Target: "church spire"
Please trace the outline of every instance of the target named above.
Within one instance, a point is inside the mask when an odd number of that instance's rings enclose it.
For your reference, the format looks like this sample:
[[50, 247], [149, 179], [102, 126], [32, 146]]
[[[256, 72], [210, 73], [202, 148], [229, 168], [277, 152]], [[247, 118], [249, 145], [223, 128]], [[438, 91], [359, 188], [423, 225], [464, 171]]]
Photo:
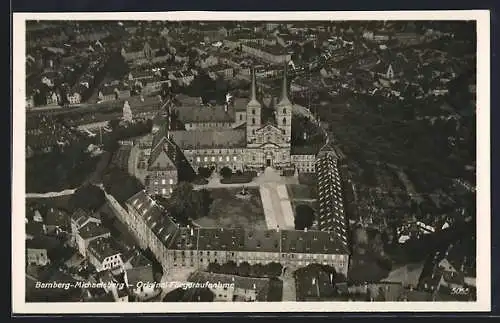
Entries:
[[252, 80], [251, 83], [251, 94], [250, 103], [256, 104], [260, 104], [259, 103], [257, 99], [257, 90], [256, 79], [256, 75], [255, 68], [252, 68], [251, 75]]
[[290, 103], [287, 92], [288, 87], [287, 72], [288, 65], [286, 61], [284, 65], [283, 77], [282, 94], [281, 98], [280, 105], [286, 104], [290, 104]]
[[257, 100], [256, 91], [256, 77], [255, 68], [252, 68], [252, 76], [251, 93], [251, 99], [252, 101], [256, 101]]

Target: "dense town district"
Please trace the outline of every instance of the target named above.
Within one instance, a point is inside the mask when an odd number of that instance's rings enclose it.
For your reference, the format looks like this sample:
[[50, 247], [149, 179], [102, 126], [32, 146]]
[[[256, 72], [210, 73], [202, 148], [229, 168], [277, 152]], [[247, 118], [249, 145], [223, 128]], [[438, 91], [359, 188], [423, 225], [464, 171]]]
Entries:
[[26, 302], [217, 302], [334, 301], [472, 301], [476, 300], [476, 29], [474, 22], [404, 21], [203, 22], [189, 21], [28, 21], [26, 27], [26, 269]]

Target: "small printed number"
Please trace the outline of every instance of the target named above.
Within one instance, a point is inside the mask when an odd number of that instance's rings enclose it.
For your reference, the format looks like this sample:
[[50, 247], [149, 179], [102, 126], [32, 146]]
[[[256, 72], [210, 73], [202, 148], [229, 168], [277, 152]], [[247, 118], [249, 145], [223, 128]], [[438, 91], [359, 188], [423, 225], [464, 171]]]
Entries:
[[457, 295], [465, 295], [469, 293], [469, 288], [461, 287], [456, 287], [451, 289], [452, 294]]

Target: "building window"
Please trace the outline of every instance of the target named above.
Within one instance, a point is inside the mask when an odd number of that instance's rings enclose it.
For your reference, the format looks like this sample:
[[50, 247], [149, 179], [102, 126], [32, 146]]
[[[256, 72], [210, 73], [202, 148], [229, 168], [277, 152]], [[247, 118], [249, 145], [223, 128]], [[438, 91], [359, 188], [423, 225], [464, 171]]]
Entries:
[[283, 108], [283, 114], [286, 114], [286, 108]]
[[222, 162], [223, 161], [223, 157], [221, 156], [219, 156], [219, 161]]
[[243, 120], [243, 116], [241, 113], [239, 118], [241, 122]]
[[172, 180], [174, 179], [169, 179], [169, 184], [172, 185], [174, 181]]
[[230, 161], [230, 157], [228, 156], [226, 156], [226, 161], [229, 162]]
[[286, 123], [286, 118], [283, 118], [282, 122], [284, 126]]
[[255, 115], [255, 109], [252, 109], [252, 114]]
[[213, 162], [215, 162], [215, 158], [213, 155], [211, 158], [212, 163]]
[[199, 157], [196, 158], [197, 162], [201, 162], [201, 158]]
[[162, 190], [162, 195], [166, 195], [166, 190], [164, 187]]
[[166, 180], [164, 179], [162, 179], [162, 185], [165, 185], [166, 184]]
[[207, 162], [208, 161], [208, 157], [205, 156], [204, 158], [204, 162]]
[[169, 192], [172, 193], [173, 191], [172, 187], [171, 189], [170, 187]]
[[255, 125], [256, 121], [255, 123], [255, 118], [252, 118], [252, 124]]
[[237, 160], [237, 156], [234, 156], [233, 159], [236, 163]]

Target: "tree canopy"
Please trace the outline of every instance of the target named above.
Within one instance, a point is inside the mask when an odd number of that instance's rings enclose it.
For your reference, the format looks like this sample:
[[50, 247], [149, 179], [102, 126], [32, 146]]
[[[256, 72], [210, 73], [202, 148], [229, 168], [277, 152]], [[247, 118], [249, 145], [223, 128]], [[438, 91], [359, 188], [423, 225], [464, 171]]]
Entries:
[[296, 209], [295, 224], [295, 229], [298, 230], [304, 230], [305, 228], [309, 228], [313, 225], [314, 217], [314, 211], [310, 206], [303, 204], [299, 204], [301, 205], [297, 205]]
[[179, 182], [174, 189], [169, 199], [169, 208], [168, 208], [172, 215], [179, 223], [188, 224], [190, 219], [196, 219], [207, 215], [213, 200], [210, 195], [209, 191], [204, 189], [196, 191], [191, 183], [185, 182]]
[[100, 208], [105, 202], [105, 198], [104, 193], [99, 187], [89, 184], [85, 184], [77, 189], [70, 199], [69, 204], [72, 209], [82, 209], [87, 210], [93, 212]]
[[107, 192], [113, 196], [120, 203], [125, 201], [144, 188], [138, 179], [130, 175], [125, 171], [115, 167], [111, 167], [107, 173], [102, 177], [103, 184]]

